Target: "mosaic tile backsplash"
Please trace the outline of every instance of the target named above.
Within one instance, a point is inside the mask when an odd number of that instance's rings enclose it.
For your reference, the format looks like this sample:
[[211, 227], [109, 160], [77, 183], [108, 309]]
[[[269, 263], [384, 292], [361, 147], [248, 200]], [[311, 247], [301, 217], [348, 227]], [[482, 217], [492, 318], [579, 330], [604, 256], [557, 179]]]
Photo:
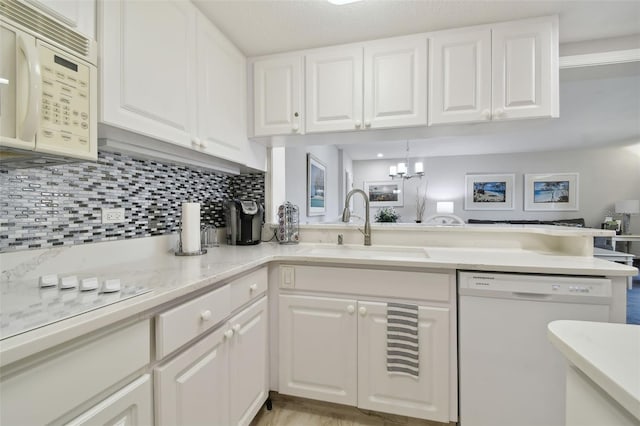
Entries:
[[[224, 227], [223, 200], [231, 198], [245, 198], [264, 204], [264, 175], [260, 173], [232, 176], [208, 170], [133, 158], [118, 154], [100, 152], [97, 163], [81, 163], [47, 168], [0, 171], [0, 252], [12, 251], [161, 235], [178, 231], [182, 201], [201, 202], [201, 223]], [[117, 224], [101, 224], [101, 211], [102, 207], [111, 208], [125, 207], [125, 222]]]

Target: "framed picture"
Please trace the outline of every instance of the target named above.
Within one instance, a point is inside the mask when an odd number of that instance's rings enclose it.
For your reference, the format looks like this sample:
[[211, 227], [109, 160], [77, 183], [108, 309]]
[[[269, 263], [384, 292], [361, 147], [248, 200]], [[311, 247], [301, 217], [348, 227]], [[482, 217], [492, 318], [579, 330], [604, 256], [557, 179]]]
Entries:
[[544, 173], [540, 174], [526, 174], [524, 181], [524, 209], [531, 211], [573, 211], [578, 210], [578, 173]]
[[364, 183], [364, 191], [368, 196], [370, 207], [380, 207], [403, 206], [403, 181], [369, 181]]
[[311, 154], [307, 154], [307, 216], [318, 216], [326, 214], [326, 193], [325, 193], [327, 185], [326, 166]]
[[467, 174], [465, 177], [465, 202], [464, 206], [465, 210], [514, 210], [514, 192], [515, 174]]

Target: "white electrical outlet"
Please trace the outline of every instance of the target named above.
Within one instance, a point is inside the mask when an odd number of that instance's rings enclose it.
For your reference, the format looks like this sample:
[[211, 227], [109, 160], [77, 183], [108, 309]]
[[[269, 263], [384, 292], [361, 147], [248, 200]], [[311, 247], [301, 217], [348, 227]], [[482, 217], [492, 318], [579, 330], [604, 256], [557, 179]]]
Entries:
[[102, 224], [106, 224], [121, 223], [125, 221], [125, 208], [101, 208], [102, 216]]

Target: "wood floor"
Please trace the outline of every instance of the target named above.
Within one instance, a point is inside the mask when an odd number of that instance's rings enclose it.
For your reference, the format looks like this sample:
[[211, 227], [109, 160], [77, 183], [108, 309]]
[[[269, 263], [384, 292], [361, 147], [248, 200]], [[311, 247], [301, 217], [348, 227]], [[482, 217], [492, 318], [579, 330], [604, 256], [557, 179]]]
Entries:
[[270, 412], [263, 407], [251, 424], [251, 426], [402, 426], [444, 426], [449, 424], [423, 420], [359, 409], [358, 408], [287, 396], [272, 392], [271, 397], [273, 404], [273, 408]]

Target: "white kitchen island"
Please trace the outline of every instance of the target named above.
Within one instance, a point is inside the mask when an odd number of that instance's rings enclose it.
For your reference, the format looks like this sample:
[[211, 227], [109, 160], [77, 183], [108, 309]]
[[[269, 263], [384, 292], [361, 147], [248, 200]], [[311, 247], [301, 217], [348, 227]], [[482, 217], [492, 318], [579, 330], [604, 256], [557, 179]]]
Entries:
[[551, 322], [548, 327], [548, 338], [568, 360], [567, 373], [566, 426], [592, 426], [609, 425], [628, 426], [640, 424], [640, 326], [636, 325], [563, 320]]

